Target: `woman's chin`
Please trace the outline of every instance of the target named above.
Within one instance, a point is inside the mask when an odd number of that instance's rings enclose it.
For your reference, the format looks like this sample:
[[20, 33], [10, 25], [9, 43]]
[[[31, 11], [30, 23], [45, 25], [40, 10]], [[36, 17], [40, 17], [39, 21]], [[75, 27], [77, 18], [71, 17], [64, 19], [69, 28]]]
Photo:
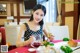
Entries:
[[41, 21], [36, 21], [34, 22], [38, 24], [40, 22]]

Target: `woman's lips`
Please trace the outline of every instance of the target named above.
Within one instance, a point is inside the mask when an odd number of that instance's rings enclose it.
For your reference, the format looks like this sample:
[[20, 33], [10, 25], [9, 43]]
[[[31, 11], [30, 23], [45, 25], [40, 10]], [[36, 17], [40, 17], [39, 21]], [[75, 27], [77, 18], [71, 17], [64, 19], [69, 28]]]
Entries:
[[39, 21], [41, 19], [36, 19], [36, 21]]

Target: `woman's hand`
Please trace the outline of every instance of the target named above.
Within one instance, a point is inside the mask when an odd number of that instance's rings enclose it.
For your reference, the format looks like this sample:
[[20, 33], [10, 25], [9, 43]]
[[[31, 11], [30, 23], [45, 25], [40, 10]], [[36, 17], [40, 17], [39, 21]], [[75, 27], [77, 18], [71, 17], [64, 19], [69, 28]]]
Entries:
[[48, 37], [50, 41], [53, 41], [54, 40], [54, 36], [49, 36], [51, 37]]
[[48, 37], [50, 41], [53, 41], [54, 40], [54, 36], [50, 33], [48, 33]]
[[35, 37], [34, 36], [30, 36], [29, 40], [31, 44], [33, 41], [35, 41]]

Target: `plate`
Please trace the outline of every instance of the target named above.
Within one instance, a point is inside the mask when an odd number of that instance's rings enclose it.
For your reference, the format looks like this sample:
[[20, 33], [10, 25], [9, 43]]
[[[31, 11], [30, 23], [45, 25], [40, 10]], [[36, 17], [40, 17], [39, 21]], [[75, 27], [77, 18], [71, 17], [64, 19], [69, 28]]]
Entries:
[[34, 48], [29, 48], [28, 51], [31, 52], [36, 52], [36, 49]]
[[[68, 41], [66, 41], [62, 42], [54, 43], [54, 47], [57, 47], [58, 48], [62, 46], [69, 46], [68, 43]], [[79, 47], [80, 46], [80, 42], [79, 41], [77, 47]], [[77, 48], [75, 47], [70, 47], [73, 48]]]
[[38, 53], [56, 53], [56, 52], [54, 48], [49, 46], [47, 47], [43, 46], [39, 46], [37, 49]]
[[[53, 46], [58, 53], [65, 53], [59, 48], [62, 46], [69, 46], [68, 43], [68, 41], [66, 41], [62, 42], [54, 43], [54, 46]], [[73, 50], [79, 47], [80, 47], [80, 43], [79, 41], [77, 47], [71, 47]]]
[[73, 50], [80, 47], [80, 43], [79, 41], [77, 47], [71, 47]]

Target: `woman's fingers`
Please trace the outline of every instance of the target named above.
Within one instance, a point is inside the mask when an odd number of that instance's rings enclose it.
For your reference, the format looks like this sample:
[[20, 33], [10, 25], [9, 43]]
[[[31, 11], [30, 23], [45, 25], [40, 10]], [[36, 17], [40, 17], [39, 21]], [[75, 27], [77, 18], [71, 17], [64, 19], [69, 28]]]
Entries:
[[55, 40], [54, 39], [54, 36], [50, 36], [49, 39], [51, 41]]
[[34, 36], [30, 36], [29, 40], [32, 42], [35, 41], [35, 37]]

